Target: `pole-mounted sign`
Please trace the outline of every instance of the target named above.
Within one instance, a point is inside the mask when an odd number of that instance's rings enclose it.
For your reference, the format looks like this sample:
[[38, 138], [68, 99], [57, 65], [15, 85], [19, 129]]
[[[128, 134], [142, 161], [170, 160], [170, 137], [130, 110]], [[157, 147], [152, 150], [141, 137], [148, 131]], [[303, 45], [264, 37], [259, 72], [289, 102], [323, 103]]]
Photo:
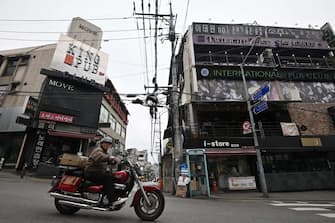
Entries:
[[254, 93], [252, 97], [253, 100], [256, 101], [260, 100], [263, 96], [270, 92], [270, 87], [268, 84], [264, 86]]

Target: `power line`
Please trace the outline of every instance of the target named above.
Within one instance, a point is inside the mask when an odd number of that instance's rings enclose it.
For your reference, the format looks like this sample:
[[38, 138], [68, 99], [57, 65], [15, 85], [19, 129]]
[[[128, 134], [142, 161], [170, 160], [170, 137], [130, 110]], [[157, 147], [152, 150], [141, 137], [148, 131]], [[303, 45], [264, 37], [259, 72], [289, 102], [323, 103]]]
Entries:
[[[0, 30], [0, 33], [13, 33], [18, 34], [16, 33], [29, 34], [56, 34], [63, 33], [63, 31], [27, 31], [9, 30]], [[118, 30], [109, 30], [95, 31], [98, 33], [105, 33], [112, 32], [110, 33], [121, 32], [134, 32], [140, 30], [138, 29], [120, 29]], [[84, 31], [79, 31], [77, 32], [65, 32], [69, 34], [69, 33], [73, 34], [88, 33]], [[168, 28], [157, 28], [160, 30], [166, 29]]]
[[[50, 40], [44, 39], [35, 39], [17, 38], [6, 38], [0, 37], [0, 40], [20, 41], [24, 41], [39, 42], [73, 42], [74, 40], [61, 40], [49, 39]], [[123, 38], [106, 38], [102, 39], [102, 41], [107, 42], [107, 41], [111, 41], [126, 40], [139, 39], [139, 37], [122, 37]], [[82, 40], [76, 40], [74, 41], [101, 41], [98, 39], [84, 39]], [[145, 39], [149, 38], [153, 38], [150, 36], [142, 36], [144, 37], [140, 37], [141, 38]]]
[[[72, 21], [72, 17], [71, 19], [8, 19], [2, 18], [1, 20], [0, 18], [0, 22], [57, 22]], [[95, 21], [112, 20], [123, 20], [132, 19], [136, 18], [132, 16], [130, 17], [119, 17], [111, 18], [113, 17], [101, 18], [87, 18], [84, 20]]]

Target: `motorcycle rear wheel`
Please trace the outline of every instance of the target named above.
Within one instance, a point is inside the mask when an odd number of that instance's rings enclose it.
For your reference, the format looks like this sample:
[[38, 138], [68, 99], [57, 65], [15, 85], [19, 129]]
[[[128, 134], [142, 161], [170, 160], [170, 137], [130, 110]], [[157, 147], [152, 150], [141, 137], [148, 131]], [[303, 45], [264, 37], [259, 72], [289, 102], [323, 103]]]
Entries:
[[80, 209], [79, 207], [75, 207], [63, 204], [62, 204], [59, 202], [60, 200], [56, 198], [54, 203], [56, 208], [59, 212], [60, 213], [66, 215], [71, 215], [79, 211]]
[[164, 209], [165, 205], [165, 200], [163, 195], [161, 191], [157, 190], [158, 191], [147, 191], [146, 193], [150, 201], [150, 205], [148, 205], [142, 193], [139, 202], [137, 202], [134, 206], [135, 212], [137, 216], [141, 219], [145, 221], [153, 221], [159, 217], [162, 213]]

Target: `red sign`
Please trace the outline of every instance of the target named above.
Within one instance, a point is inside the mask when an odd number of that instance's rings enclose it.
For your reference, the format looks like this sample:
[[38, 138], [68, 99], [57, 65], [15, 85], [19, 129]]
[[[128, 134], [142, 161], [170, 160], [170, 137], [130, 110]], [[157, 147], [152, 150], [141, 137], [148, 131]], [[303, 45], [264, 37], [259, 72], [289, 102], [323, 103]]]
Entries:
[[53, 113], [49, 112], [41, 111], [39, 115], [40, 120], [41, 119], [53, 121], [59, 122], [72, 123], [74, 117], [72, 116], [61, 114]]

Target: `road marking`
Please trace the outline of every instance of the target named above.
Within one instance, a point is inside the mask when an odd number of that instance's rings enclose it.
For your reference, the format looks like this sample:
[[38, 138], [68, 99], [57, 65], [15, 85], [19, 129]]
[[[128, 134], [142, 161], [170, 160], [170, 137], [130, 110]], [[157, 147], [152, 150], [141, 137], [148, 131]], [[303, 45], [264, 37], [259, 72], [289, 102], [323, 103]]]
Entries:
[[325, 208], [309, 207], [306, 208], [302, 207], [299, 207], [295, 208], [289, 208], [289, 209], [297, 211], [332, 211], [330, 210]]
[[315, 214], [318, 215], [330, 218], [335, 218], [335, 213], [329, 213], [325, 214]]
[[316, 204], [310, 203], [312, 204], [306, 203], [274, 203], [270, 205], [277, 206], [285, 206], [283, 207], [287, 206], [285, 207], [296, 206], [311, 207], [315, 206], [322, 207], [331, 207], [335, 206], [335, 204]]

